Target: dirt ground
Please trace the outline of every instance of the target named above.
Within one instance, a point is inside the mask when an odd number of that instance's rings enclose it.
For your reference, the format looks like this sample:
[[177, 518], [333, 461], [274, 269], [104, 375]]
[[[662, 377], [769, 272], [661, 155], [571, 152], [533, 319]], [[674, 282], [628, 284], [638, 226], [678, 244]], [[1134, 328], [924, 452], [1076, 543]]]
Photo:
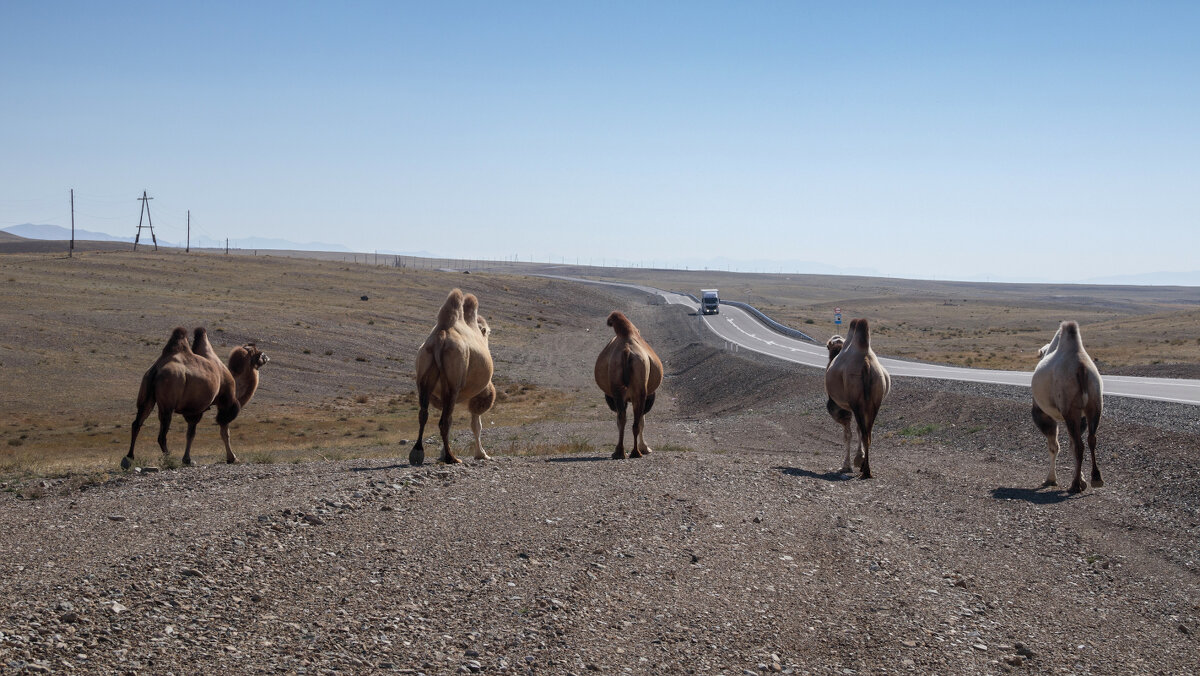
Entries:
[[[1200, 667], [1200, 463], [1195, 456], [1200, 429], [1196, 408], [1109, 397], [1100, 430], [1100, 462], [1107, 484], [1078, 495], [1039, 486], [1048, 468], [1045, 444], [1030, 420], [1028, 390], [897, 378], [876, 427], [870, 482], [834, 473], [842, 457], [840, 428], [825, 414], [821, 372], [748, 353], [727, 354], [679, 307], [662, 307], [640, 294], [519, 276], [338, 270], [334, 262], [266, 262], [198, 316], [224, 327], [228, 346], [253, 338], [272, 356], [260, 390], [235, 429], [235, 443], [267, 449], [238, 466], [219, 465], [215, 429], [206, 429], [199, 467], [123, 473], [88, 469], [120, 458], [127, 428], [69, 437], [85, 448], [59, 451], [84, 469], [35, 473], [13, 466], [0, 491], [0, 668], [16, 673], [615, 673], [1054, 673], [1195, 673]], [[121, 366], [96, 384], [56, 375], [35, 386], [39, 396], [99, 429], [124, 422], [139, 375], [157, 354], [159, 327], [192, 322], [170, 316], [171, 302], [193, 302], [202, 295], [170, 279], [172, 258], [148, 259], [160, 272], [120, 254], [96, 254], [109, 266], [72, 281], [92, 296], [53, 299], [51, 279], [72, 274], [40, 260], [4, 261], [3, 276], [20, 278], [19, 326], [0, 333], [6, 411], [19, 410], [17, 431], [54, 438], [14, 391], [10, 373], [28, 381], [68, 358], [95, 373], [104, 362]], [[456, 466], [407, 466], [410, 384], [402, 356], [414, 350], [449, 283], [477, 293], [496, 333], [497, 382], [508, 394], [485, 419], [484, 443], [497, 457]], [[646, 428], [654, 453], [642, 460], [610, 461], [616, 425], [591, 381], [591, 362], [608, 335], [602, 319], [614, 307], [625, 310], [663, 357], [667, 376]], [[193, 264], [211, 290], [228, 271], [221, 259]], [[143, 466], [158, 465], [151, 423], [138, 455]], [[1068, 451], [1059, 458], [1059, 482], [1071, 474]], [[13, 464], [28, 445], [0, 447]], [[460, 422], [454, 443], [464, 448], [470, 432]], [[279, 283], [254, 295], [250, 287], [273, 277]], [[38, 364], [27, 332], [45, 344]], [[160, 279], [158, 290], [121, 279]]]

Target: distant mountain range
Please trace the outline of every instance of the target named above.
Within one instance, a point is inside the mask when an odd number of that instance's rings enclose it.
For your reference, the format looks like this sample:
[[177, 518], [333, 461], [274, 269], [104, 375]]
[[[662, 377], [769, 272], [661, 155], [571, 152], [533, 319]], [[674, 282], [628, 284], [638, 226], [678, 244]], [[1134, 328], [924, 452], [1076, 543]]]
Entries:
[[[239, 239], [230, 239], [229, 243], [232, 248], [247, 249], [349, 252], [352, 251], [343, 245], [318, 242], [300, 243], [278, 238], [251, 237]], [[46, 240], [71, 240], [71, 229], [55, 225], [26, 223], [2, 229], [1, 231], [29, 239]], [[99, 241], [134, 242], [134, 237], [117, 237], [104, 233], [78, 229], [75, 230], [75, 240]], [[223, 248], [226, 242], [200, 236], [192, 239], [191, 246], [197, 248]], [[184, 243], [171, 242], [158, 237], [158, 245], [173, 247], [183, 247]], [[142, 243], [150, 242], [149, 233], [143, 233]]]

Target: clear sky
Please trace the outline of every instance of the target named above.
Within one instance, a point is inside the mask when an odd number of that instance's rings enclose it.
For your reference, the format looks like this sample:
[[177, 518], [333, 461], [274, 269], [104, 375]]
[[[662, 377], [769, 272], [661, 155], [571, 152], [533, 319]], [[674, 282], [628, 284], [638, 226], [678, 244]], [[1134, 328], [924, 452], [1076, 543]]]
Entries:
[[182, 241], [186, 209], [197, 233], [220, 239], [256, 236], [341, 243], [357, 250], [431, 251], [443, 256], [637, 261], [697, 265], [718, 257], [744, 261], [807, 261], [914, 277], [1075, 280], [1105, 275], [1200, 270], [1200, 2], [471, 2], [4, 2], [0, 8], [0, 228], [26, 222], [68, 225], [67, 189], [77, 190], [77, 227], [132, 236], [142, 189], [149, 190], [160, 236]]

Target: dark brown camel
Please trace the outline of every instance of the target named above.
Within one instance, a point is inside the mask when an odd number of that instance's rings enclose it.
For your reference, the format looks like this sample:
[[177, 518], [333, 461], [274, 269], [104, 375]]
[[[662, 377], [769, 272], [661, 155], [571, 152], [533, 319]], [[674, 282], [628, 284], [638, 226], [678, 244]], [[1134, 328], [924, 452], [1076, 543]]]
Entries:
[[459, 289], [453, 289], [440, 309], [436, 325], [419, 350], [416, 363], [419, 410], [419, 432], [409, 457], [411, 465], [421, 465], [424, 461], [423, 438], [431, 404], [442, 411], [439, 421], [439, 429], [443, 443], [441, 462], [449, 464], [462, 462], [450, 450], [450, 429], [455, 404], [466, 403], [470, 412], [476, 459], [489, 459], [481, 443], [481, 415], [490, 409], [496, 399], [496, 391], [492, 383], [493, 365], [488, 343], [489, 328], [487, 322], [478, 315], [478, 299], [472, 294], [465, 294]]
[[595, 381], [603, 392], [608, 405], [618, 416], [619, 437], [612, 458], [625, 459], [624, 441], [627, 403], [632, 403], [634, 419], [632, 429], [634, 438], [629, 457], [637, 458], [652, 452], [643, 438], [644, 416], [652, 409], [656, 390], [663, 380], [663, 368], [660, 359], [630, 320], [620, 312], [614, 310], [607, 319], [607, 324], [614, 329], [615, 335], [602, 350], [596, 362], [594, 373]]
[[[252, 344], [235, 348], [230, 358], [240, 374], [237, 381], [229, 368], [219, 360], [208, 340], [205, 328], [195, 328], [192, 346], [187, 344], [187, 331], [182, 327], [176, 327], [160, 357], [142, 378], [137, 401], [137, 413], [131, 429], [131, 441], [128, 453], [120, 463], [125, 470], [132, 466], [136, 441], [144, 421], [157, 406], [160, 423], [158, 442], [164, 456], [168, 455], [167, 437], [172, 415], [179, 412], [188, 424], [183, 465], [192, 465], [190, 453], [197, 425], [206, 411], [213, 406], [217, 407], [217, 420], [226, 451], [226, 461], [231, 464], [237, 461], [229, 442], [228, 426], [238, 415], [242, 405], [250, 400], [258, 384], [257, 369], [270, 360]], [[246, 389], [240, 390], [239, 383]]]

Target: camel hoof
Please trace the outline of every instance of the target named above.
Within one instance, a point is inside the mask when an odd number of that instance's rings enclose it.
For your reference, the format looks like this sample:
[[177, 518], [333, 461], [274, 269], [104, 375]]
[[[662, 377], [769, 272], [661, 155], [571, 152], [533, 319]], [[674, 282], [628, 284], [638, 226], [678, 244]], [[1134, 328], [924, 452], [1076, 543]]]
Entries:
[[423, 465], [425, 455], [423, 449], [414, 447], [410, 452], [409, 459], [410, 466], [419, 466]]
[[237, 459], [235, 458], [227, 458], [226, 460], [227, 464], [235, 464], [237, 463]]
[[132, 465], [132, 458], [126, 456], [121, 459], [120, 465], [123, 470], [129, 470]]
[[648, 455], [652, 453], [652, 449], [648, 447], [641, 449], [642, 456], [643, 455]]
[[191, 467], [195, 465], [193, 461], [190, 457], [186, 457], [182, 460], [182, 464], [185, 466]]
[[476, 455], [475, 458], [477, 460], [490, 460], [491, 456], [485, 453], [481, 453], [483, 454]]
[[848, 466], [844, 466], [836, 471], [837, 473], [845, 475], [851, 474], [855, 471], [852, 467]]
[[612, 454], [612, 459], [625, 459], [625, 454], [623, 450], [619, 449]]
[[1069, 489], [1069, 493], [1075, 494], [1084, 492], [1087, 487], [1087, 482], [1081, 479], [1074, 481]]
[[872, 473], [868, 470], [866, 470], [861, 473], [860, 478], [862, 480], [868, 480], [872, 478]]
[[456, 457], [452, 455], [446, 455], [441, 458], [441, 462], [445, 464], [462, 464], [462, 461]]
[[1092, 480], [1092, 486], [1095, 488], [1104, 487], [1104, 481], [1098, 477], [1094, 477]]

